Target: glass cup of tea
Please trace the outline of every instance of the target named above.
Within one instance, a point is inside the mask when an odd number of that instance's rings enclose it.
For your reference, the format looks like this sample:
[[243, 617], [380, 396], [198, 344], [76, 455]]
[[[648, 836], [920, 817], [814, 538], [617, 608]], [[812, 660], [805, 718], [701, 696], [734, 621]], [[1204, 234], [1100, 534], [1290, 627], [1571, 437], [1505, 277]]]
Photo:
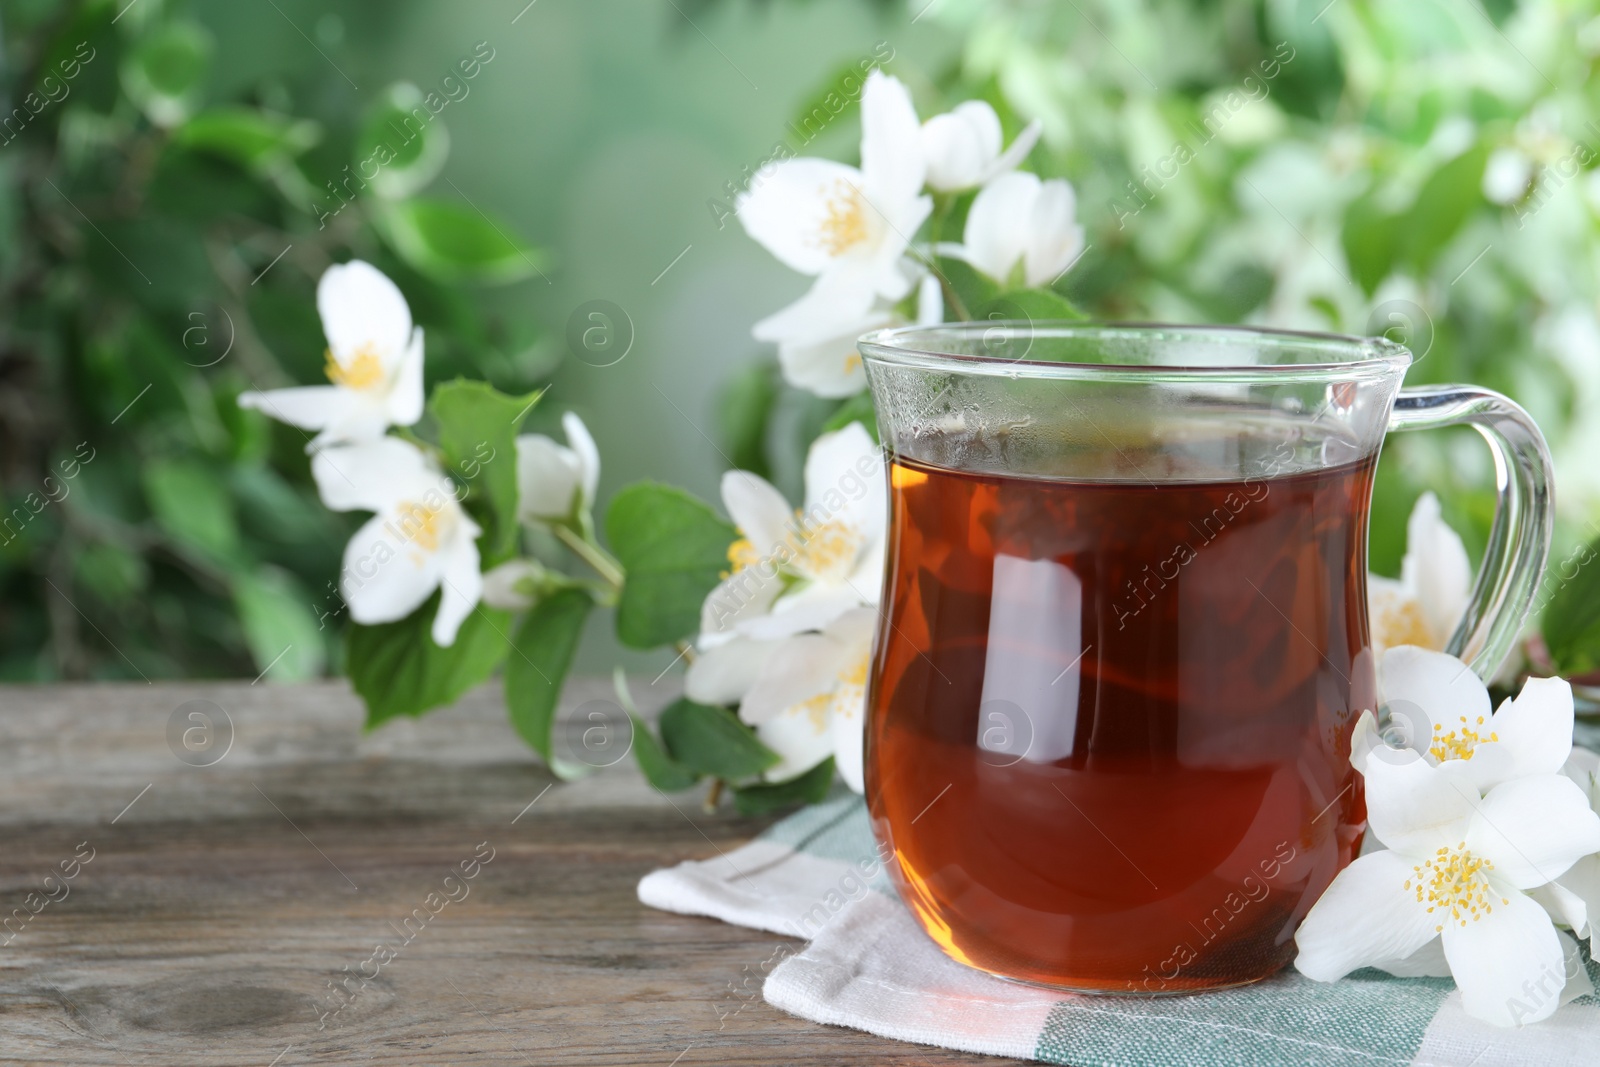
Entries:
[[1400, 388], [1412, 353], [1389, 340], [1225, 327], [979, 322], [877, 331], [860, 340], [891, 483], [887, 575], [867, 699], [866, 788], [871, 820], [903, 899], [925, 931], [955, 960], [1004, 977], [1086, 993], [1167, 994], [1237, 986], [1267, 977], [1293, 959], [1296, 926], [1336, 874], [1357, 854], [1366, 820], [1361, 780], [1350, 764], [1350, 733], [1362, 709], [1379, 709], [1367, 611], [1367, 526], [1374, 472], [1386, 432], [1466, 424], [1478, 430], [1493, 451], [1499, 505], [1468, 609], [1446, 648], [1488, 678], [1520, 631], [1549, 549], [1551, 462], [1537, 425], [1509, 398], [1469, 385]]

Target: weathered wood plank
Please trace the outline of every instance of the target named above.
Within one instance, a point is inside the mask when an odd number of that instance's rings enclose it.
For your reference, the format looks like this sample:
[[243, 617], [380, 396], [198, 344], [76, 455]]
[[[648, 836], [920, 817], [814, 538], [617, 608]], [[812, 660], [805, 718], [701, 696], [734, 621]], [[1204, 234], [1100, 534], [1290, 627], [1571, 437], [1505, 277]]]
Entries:
[[[660, 913], [637, 904], [634, 885], [651, 868], [737, 846], [766, 824], [656, 795], [626, 761], [579, 783], [555, 784], [510, 730], [493, 688], [472, 694], [454, 709], [362, 734], [360, 706], [339, 683], [310, 686], [180, 685], [0, 689], [0, 915], [22, 910], [0, 952], [0, 1063], [161, 1065], [376, 1064], [941, 1064], [1002, 1062], [895, 1043], [786, 1017], [759, 1000], [760, 963], [797, 943], [720, 923]], [[169, 748], [166, 729], [173, 710], [190, 699], [215, 701], [234, 723], [234, 747], [214, 767], [185, 766]], [[606, 694], [605, 685], [588, 679], [571, 686], [569, 705]]]

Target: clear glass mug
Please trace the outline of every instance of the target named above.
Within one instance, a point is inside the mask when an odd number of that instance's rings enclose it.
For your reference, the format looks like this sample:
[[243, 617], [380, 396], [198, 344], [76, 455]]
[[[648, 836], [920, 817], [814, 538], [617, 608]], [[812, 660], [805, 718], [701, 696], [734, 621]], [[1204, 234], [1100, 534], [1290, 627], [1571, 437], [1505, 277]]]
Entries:
[[1265, 978], [1291, 960], [1297, 922], [1359, 847], [1366, 816], [1360, 780], [1349, 763], [1349, 735], [1361, 710], [1378, 706], [1366, 603], [1368, 515], [1373, 472], [1387, 431], [1470, 424], [1488, 441], [1496, 462], [1499, 506], [1469, 608], [1447, 647], [1486, 677], [1499, 666], [1523, 623], [1549, 549], [1551, 461], [1537, 425], [1510, 399], [1472, 386], [1400, 387], [1412, 354], [1387, 340], [1218, 327], [983, 322], [874, 332], [859, 342], [890, 467], [888, 569], [868, 694], [866, 790], [875, 835], [894, 854], [897, 889], [924, 929], [953, 959], [1001, 976], [1083, 992], [1154, 994], [1229, 987]]

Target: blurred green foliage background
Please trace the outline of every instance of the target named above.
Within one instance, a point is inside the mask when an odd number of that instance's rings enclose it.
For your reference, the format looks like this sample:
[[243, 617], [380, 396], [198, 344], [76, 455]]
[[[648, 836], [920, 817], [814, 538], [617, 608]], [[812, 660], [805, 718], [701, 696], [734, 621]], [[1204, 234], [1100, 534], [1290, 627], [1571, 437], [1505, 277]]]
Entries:
[[[1090, 248], [1067, 279], [1068, 295], [1100, 317], [1260, 323], [1393, 336], [1426, 353], [1409, 382], [1474, 381], [1512, 394], [1540, 420], [1559, 457], [1560, 552], [1593, 536], [1600, 472], [1600, 326], [1597, 315], [1600, 3], [1565, 0], [576, 0], [482, 0], [471, 5], [281, 0], [0, 0], [0, 454], [0, 680], [244, 675], [285, 681], [339, 669], [337, 562], [355, 518], [325, 512], [310, 489], [302, 433], [236, 408], [239, 391], [324, 380], [314, 283], [327, 264], [359, 255], [396, 277], [426, 333], [429, 384], [464, 374], [512, 391], [554, 387], [531, 421], [547, 430], [566, 406], [584, 415], [606, 457], [601, 495], [642, 476], [680, 483], [708, 498], [729, 463], [760, 466], [793, 491], [804, 446], [833, 405], [781, 388], [748, 326], [805, 288], [721, 211], [781, 140], [794, 152], [850, 159], [859, 130], [850, 108], [828, 103], [838, 72], [887, 47], [925, 116], [977, 95], [993, 102], [1011, 132], [1037, 117], [1046, 129], [1029, 167], [1073, 180]], [[1480, 442], [1465, 434], [1397, 436], [1382, 463], [1373, 524], [1373, 568], [1395, 573], [1411, 500], [1433, 487], [1475, 553], [1487, 532], [1494, 474]], [[573, 315], [595, 299], [619, 306], [627, 356], [604, 367], [567, 343]], [[596, 622], [579, 669], [614, 663], [611, 636]], [[372, 181], [354, 178], [381, 140], [404, 141]], [[419, 101], [430, 117], [410, 139], [392, 136]], [[828, 117], [814, 140], [795, 133], [821, 107]]]

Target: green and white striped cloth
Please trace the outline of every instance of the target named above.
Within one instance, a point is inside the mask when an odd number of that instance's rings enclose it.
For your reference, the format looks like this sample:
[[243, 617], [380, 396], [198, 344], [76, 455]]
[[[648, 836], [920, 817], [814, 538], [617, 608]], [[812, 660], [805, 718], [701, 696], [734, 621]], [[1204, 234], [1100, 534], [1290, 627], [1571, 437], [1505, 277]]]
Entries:
[[[1331, 985], [1311, 982], [1291, 969], [1253, 986], [1195, 996], [1150, 999], [1075, 996], [1004, 981], [953, 962], [923, 933], [894, 894], [875, 847], [861, 798], [845, 794], [792, 815], [746, 846], [717, 858], [653, 872], [640, 881], [639, 898], [649, 906], [803, 938], [809, 943], [771, 969], [763, 990], [768, 1003], [806, 1019], [858, 1029], [899, 1040], [1084, 1067], [1254, 1067], [1258, 1065], [1427, 1065], [1431, 1067], [1593, 1067], [1600, 1062], [1600, 998], [1582, 995], [1544, 1023], [1519, 1030], [1497, 1029], [1468, 1018], [1449, 979], [1400, 979], [1368, 970]], [[1585, 956], [1591, 977], [1600, 989], [1600, 969]]]

